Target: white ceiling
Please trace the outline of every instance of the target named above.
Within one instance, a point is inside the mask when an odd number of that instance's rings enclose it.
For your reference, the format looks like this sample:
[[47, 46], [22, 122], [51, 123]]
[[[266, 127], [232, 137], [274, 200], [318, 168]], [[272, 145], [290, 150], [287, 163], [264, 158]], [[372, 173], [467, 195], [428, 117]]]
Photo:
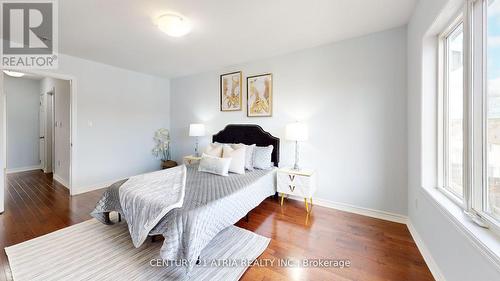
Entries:
[[[408, 22], [417, 0], [147, 0], [64, 0], [59, 2], [59, 36], [60, 52], [129, 69], [166, 77], [182, 76], [258, 59], [269, 57], [348, 38], [355, 37], [404, 25]], [[154, 21], [158, 16], [168, 11], [173, 11], [187, 16], [193, 23], [193, 32], [182, 38], [172, 38], [161, 32], [155, 25]]]

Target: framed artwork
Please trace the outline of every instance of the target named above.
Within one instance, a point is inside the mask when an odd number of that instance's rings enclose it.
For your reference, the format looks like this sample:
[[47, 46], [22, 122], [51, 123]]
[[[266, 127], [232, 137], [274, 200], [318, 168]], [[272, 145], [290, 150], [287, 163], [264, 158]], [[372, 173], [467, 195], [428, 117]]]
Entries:
[[220, 77], [220, 111], [238, 111], [242, 110], [242, 73], [240, 70], [239, 72], [235, 72], [223, 74]]
[[265, 74], [247, 77], [247, 117], [268, 117], [272, 116], [273, 101], [273, 97], [272, 74], [268, 73], [269, 74]]

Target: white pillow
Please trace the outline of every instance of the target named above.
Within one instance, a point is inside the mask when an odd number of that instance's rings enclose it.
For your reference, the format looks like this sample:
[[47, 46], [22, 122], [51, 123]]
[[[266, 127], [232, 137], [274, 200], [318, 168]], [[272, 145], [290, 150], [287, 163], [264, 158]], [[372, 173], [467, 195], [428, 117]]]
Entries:
[[211, 143], [213, 144], [209, 144], [205, 150], [204, 153], [208, 155], [221, 158], [222, 156], [223, 148], [222, 144], [216, 143]]
[[222, 158], [216, 157], [203, 153], [199, 164], [198, 171], [210, 173], [223, 176], [228, 176], [229, 169], [231, 162], [231, 158]]
[[270, 145], [266, 147], [262, 147], [256, 146], [254, 154], [254, 167], [257, 169], [269, 169], [274, 165], [271, 161], [272, 157], [273, 145]]
[[223, 158], [230, 158], [232, 159], [230, 164], [229, 171], [235, 173], [240, 174], [244, 174], [245, 172], [245, 165], [246, 147], [245, 145], [234, 148], [232, 146], [228, 145], [224, 145], [223, 148]]
[[245, 164], [245, 169], [252, 171], [254, 170], [254, 152], [256, 145], [254, 144], [250, 145], [246, 145], [242, 143], [238, 143], [240, 144], [231, 144], [231, 147], [234, 149], [239, 148], [243, 146], [246, 147]]

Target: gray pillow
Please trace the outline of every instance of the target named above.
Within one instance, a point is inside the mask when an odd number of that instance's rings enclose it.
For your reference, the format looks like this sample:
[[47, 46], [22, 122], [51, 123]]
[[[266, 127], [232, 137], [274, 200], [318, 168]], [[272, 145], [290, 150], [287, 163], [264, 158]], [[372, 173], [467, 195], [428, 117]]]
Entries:
[[273, 164], [271, 161], [271, 157], [273, 149], [273, 145], [270, 145], [266, 147], [262, 147], [256, 146], [254, 150], [254, 156], [253, 161], [254, 159], [254, 168], [259, 169], [268, 169], [272, 168]]
[[253, 171], [254, 169], [254, 156], [256, 145], [257, 144], [253, 144], [251, 145], [247, 145], [246, 155], [246, 159], [245, 168], [250, 171]]

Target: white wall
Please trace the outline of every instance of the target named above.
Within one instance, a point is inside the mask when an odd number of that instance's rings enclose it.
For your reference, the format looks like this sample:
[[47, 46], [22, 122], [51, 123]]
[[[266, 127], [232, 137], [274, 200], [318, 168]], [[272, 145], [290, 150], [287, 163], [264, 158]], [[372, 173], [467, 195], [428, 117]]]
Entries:
[[[201, 122], [206, 124], [209, 134], [217, 132], [227, 124], [236, 123], [255, 123], [261, 125], [264, 129], [281, 138], [281, 166], [292, 166], [294, 157], [293, 143], [284, 140], [284, 130], [287, 123], [299, 120], [307, 122], [310, 130], [310, 140], [301, 146], [301, 166], [317, 169], [319, 180], [317, 198], [332, 202], [338, 202], [405, 215], [407, 211], [406, 126], [406, 29], [402, 27], [363, 37], [313, 48], [286, 55], [255, 62], [225, 68], [206, 73], [171, 79], [171, 106], [173, 145], [173, 156], [180, 162], [183, 156], [193, 153], [194, 139], [187, 137], [189, 123]], [[272, 71], [274, 82], [274, 104], [273, 117], [261, 118], [246, 118], [246, 110], [238, 112], [219, 112], [219, 75], [224, 73], [243, 70], [243, 77]], [[201, 146], [206, 145], [211, 137], [202, 137]], [[243, 86], [246, 99], [246, 81]]]
[[7, 169], [12, 171], [28, 169], [40, 166], [39, 147], [39, 103], [40, 81], [23, 78], [13, 78], [6, 75], [5, 82], [6, 105], [7, 127]]
[[[435, 185], [435, 158], [436, 152], [435, 141], [435, 98], [432, 94], [436, 88], [436, 84], [431, 82], [435, 76], [435, 67], [427, 63], [435, 60], [436, 51], [435, 47], [436, 37], [428, 30], [439, 21], [439, 14], [453, 12], [452, 8], [464, 2], [459, 0], [420, 0], [408, 26], [408, 172], [408, 206], [409, 218], [411, 222], [438, 268], [439, 274], [443, 279], [451, 281], [485, 280], [500, 280], [500, 271], [479, 248], [472, 243], [465, 233], [460, 231], [455, 222], [450, 219], [424, 188], [432, 189]], [[423, 69], [423, 62], [427, 67]]]
[[70, 93], [70, 82], [66, 80], [56, 79], [48, 77], [41, 80], [41, 92], [45, 93], [53, 91], [54, 97], [54, 113], [55, 117], [54, 124], [54, 159], [53, 167], [54, 177], [59, 181], [66, 186], [69, 186], [70, 170], [70, 108], [71, 104]]
[[61, 54], [59, 58], [59, 69], [39, 72], [41, 74], [53, 73], [74, 78], [76, 90], [76, 107], [73, 111], [76, 115], [76, 137], [73, 141], [73, 189], [73, 193], [79, 193], [102, 186], [114, 180], [158, 169], [161, 164], [151, 155], [152, 139], [155, 130], [161, 127], [169, 128], [170, 123], [169, 88], [169, 80], [162, 78], [144, 74]]

